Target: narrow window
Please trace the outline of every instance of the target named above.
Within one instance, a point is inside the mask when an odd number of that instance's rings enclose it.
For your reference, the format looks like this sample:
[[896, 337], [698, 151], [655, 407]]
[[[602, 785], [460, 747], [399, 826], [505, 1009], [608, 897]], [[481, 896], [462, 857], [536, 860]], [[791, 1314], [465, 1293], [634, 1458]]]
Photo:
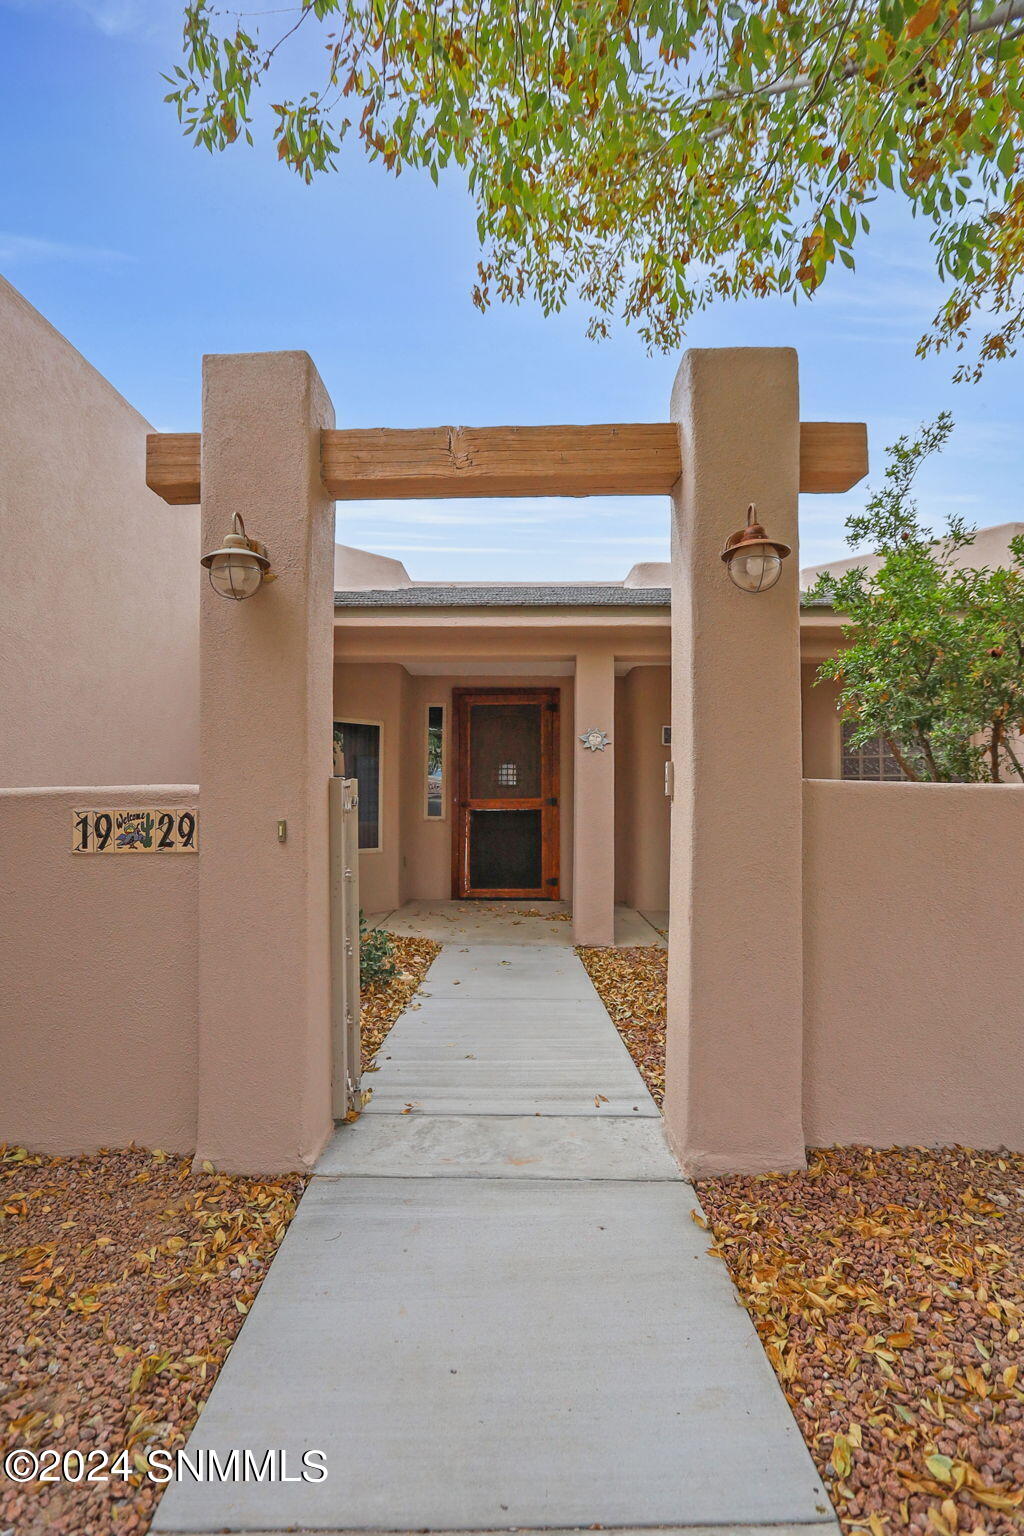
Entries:
[[335, 773], [358, 780], [358, 845], [361, 850], [375, 850], [381, 847], [380, 833], [381, 724], [377, 723], [335, 721], [334, 726], [334, 751]]
[[842, 776], [843, 780], [880, 781], [893, 782], [902, 781], [903, 776], [898, 763], [886, 744], [884, 737], [880, 735], [856, 746], [852, 745], [850, 739], [855, 729], [854, 722], [844, 721], [842, 725]]
[[444, 819], [444, 705], [428, 705], [426, 715], [426, 785], [425, 814], [428, 819]]

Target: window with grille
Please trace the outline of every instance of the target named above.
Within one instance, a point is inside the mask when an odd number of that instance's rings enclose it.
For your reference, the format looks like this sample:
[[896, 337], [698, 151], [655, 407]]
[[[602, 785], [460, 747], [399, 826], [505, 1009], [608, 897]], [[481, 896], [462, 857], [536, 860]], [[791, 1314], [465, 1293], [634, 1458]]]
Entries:
[[848, 780], [894, 782], [903, 781], [903, 776], [898, 763], [881, 735], [855, 746], [850, 742], [856, 726], [847, 721], [842, 723], [842, 779]]

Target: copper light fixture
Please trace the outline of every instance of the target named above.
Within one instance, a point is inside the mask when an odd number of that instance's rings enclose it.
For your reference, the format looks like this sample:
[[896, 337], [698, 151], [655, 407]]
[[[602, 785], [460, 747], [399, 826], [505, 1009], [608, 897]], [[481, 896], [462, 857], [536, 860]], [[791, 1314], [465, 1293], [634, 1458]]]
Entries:
[[782, 562], [791, 552], [790, 546], [769, 538], [763, 526], [756, 521], [756, 506], [752, 502], [748, 508], [746, 527], [728, 538], [721, 555], [722, 560], [726, 562], [731, 580], [742, 591], [754, 593], [768, 590], [776, 584], [781, 574]]
[[223, 546], [202, 556], [200, 564], [208, 570], [210, 584], [219, 595], [237, 601], [243, 600], [255, 594], [263, 582], [274, 579], [266, 549], [262, 543], [247, 536], [243, 519], [235, 513], [231, 532], [224, 537]]

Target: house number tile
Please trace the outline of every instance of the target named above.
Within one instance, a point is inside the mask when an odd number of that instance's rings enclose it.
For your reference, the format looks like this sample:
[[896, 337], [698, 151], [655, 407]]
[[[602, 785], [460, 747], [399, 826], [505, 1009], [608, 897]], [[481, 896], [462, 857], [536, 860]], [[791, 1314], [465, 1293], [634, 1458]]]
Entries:
[[105, 854], [194, 853], [198, 851], [198, 811], [191, 808], [156, 807], [149, 808], [73, 810], [72, 815], [72, 852], [76, 854]]

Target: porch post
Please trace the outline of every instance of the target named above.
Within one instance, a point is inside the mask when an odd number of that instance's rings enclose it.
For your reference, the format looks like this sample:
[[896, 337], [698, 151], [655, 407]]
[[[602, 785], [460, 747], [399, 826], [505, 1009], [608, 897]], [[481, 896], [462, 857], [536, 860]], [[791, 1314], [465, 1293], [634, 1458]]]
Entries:
[[198, 1158], [230, 1172], [268, 1173], [309, 1168], [331, 1132], [328, 781], [332, 771], [333, 509], [320, 482], [320, 430], [335, 423], [330, 401], [309, 357], [301, 352], [209, 356], [204, 359], [202, 443], [202, 540], [204, 549], [219, 547], [238, 512], [249, 535], [265, 542], [277, 579], [243, 602], [226, 601], [212, 590], [203, 571], [200, 613], [199, 1105]]
[[[574, 724], [573, 889], [572, 894], [574, 939], [577, 944], [602, 946], [614, 944], [614, 880], [615, 688], [614, 654], [607, 649], [579, 650], [575, 661]], [[589, 750], [579, 739], [589, 729], [601, 730], [610, 738], [603, 750]]]
[[[665, 1116], [669, 1138], [686, 1172], [694, 1175], [791, 1169], [806, 1165], [802, 1131], [802, 792], [797, 531], [799, 424], [797, 357], [791, 349], [692, 349], [684, 357], [673, 391], [671, 413], [680, 430], [682, 474], [673, 494], [672, 654], [674, 798], [671, 833], [671, 899]], [[794, 547], [776, 587], [754, 596], [735, 588], [719, 555], [728, 536], [743, 526], [750, 501], [770, 535]]]

